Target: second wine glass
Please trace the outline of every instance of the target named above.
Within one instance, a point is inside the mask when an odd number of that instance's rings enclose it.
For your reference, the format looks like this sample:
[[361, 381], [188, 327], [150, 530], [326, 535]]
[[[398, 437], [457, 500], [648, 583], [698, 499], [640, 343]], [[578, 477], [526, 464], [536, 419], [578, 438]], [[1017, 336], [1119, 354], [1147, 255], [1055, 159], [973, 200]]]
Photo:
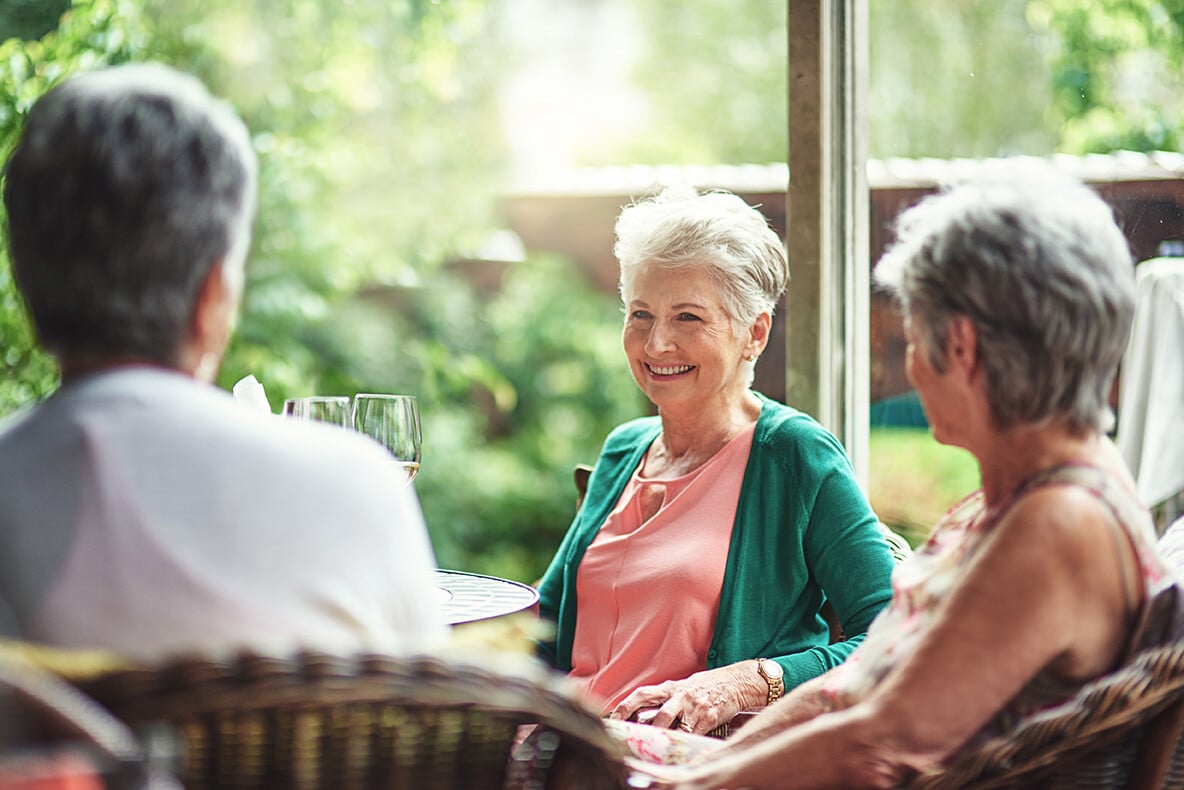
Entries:
[[373, 438], [389, 450], [398, 464], [406, 472], [408, 483], [414, 479], [420, 467], [422, 447], [421, 425], [417, 401], [415, 396], [379, 394], [357, 394], [354, 399], [353, 410], [353, 422], [355, 429]]
[[329, 423], [347, 428], [350, 423], [350, 399], [345, 396], [311, 396], [285, 400], [283, 413], [287, 416]]

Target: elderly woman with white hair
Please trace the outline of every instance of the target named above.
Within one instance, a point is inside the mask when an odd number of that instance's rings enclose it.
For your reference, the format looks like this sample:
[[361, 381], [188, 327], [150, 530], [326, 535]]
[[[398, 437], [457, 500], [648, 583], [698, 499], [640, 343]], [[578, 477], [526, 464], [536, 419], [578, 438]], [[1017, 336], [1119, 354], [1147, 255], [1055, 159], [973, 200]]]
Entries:
[[[737, 713], [766, 706], [790, 689], [843, 662], [891, 595], [889, 581], [894, 564], [888, 544], [837, 440], [808, 416], [750, 390], [755, 362], [768, 343], [774, 308], [790, 277], [783, 245], [763, 216], [734, 194], [672, 189], [622, 210], [615, 229], [624, 312], [623, 347], [637, 384], [658, 412], [617, 427], [606, 440], [577, 515], [541, 583], [541, 615], [557, 624], [555, 640], [542, 646], [543, 657], [568, 674], [592, 702], [612, 718], [629, 719], [644, 710], [656, 726], [703, 734], [729, 722]], [[829, 601], [848, 639], [832, 644], [820, 609]]]
[[1108, 394], [1133, 318], [1133, 268], [1128, 246], [1105, 203], [1089, 189], [1054, 172], [1019, 174], [1008, 169], [931, 197], [901, 216], [896, 244], [877, 268], [877, 277], [900, 296], [906, 317], [907, 365], [938, 441], [968, 449], [979, 462], [982, 487], [948, 513], [926, 543], [895, 573], [893, 602], [872, 625], [863, 643], [844, 664], [788, 696], [693, 768], [671, 769], [664, 785], [680, 788], [749, 788], [891, 787], [937, 765], [980, 738], [1006, 732], [1019, 718], [1068, 698], [1085, 683], [1121, 665], [1150, 634], [1139, 626], [1144, 609], [1160, 588], [1174, 583], [1156, 546], [1149, 514], [1138, 500], [1131, 477], [1105, 431], [1111, 422]]

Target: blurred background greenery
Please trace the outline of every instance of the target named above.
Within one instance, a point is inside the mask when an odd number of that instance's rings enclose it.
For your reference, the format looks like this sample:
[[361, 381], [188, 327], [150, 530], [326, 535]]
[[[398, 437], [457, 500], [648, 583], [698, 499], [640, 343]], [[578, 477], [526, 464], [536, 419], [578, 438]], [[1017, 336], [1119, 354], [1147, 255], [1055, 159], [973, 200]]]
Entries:
[[[646, 411], [619, 350], [620, 306], [562, 257], [515, 249], [498, 210], [498, 197], [522, 173], [580, 165], [769, 163], [786, 159], [786, 4], [767, 0], [281, 0], [0, 0], [0, 156], [7, 156], [32, 100], [73, 71], [132, 60], [156, 59], [195, 73], [237, 108], [252, 130], [261, 165], [260, 204], [243, 315], [218, 383], [227, 388], [249, 372], [265, 384], [275, 410], [285, 397], [318, 393], [405, 392], [420, 396], [425, 438], [424, 466], [416, 484], [441, 564], [529, 581], [540, 575], [574, 511], [571, 466], [593, 460], [610, 427]], [[1181, 72], [1184, 0], [957, 0], [871, 0], [870, 138], [871, 156], [949, 157], [1177, 148], [1184, 118]], [[882, 515], [917, 540], [948, 505], [975, 486], [977, 473], [965, 452], [936, 446], [924, 430], [879, 432], [874, 436], [870, 496]], [[37, 400], [57, 386], [54, 366], [35, 346], [0, 250], [0, 415]]]

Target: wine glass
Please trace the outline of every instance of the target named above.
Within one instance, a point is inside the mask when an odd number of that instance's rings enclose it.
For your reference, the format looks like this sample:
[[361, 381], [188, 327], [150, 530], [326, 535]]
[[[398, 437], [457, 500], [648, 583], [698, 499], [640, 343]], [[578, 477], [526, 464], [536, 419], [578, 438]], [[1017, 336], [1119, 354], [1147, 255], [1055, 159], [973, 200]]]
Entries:
[[420, 467], [422, 443], [421, 426], [417, 401], [414, 396], [381, 394], [357, 394], [354, 399], [353, 420], [355, 429], [373, 438], [389, 450], [397, 463], [406, 473], [408, 482], [414, 480]]
[[312, 396], [285, 400], [283, 413], [287, 416], [324, 422], [344, 427], [348, 427], [350, 423], [350, 399], [345, 396]]

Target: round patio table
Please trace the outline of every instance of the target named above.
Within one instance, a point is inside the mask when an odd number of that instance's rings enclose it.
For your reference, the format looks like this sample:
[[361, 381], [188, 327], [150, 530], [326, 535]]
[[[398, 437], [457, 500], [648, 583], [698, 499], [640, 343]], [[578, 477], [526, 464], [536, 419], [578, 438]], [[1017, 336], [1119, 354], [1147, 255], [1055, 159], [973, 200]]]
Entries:
[[443, 613], [447, 623], [455, 625], [504, 616], [527, 609], [536, 604], [539, 597], [537, 590], [529, 585], [497, 577], [460, 571], [436, 569], [436, 584], [441, 592]]

